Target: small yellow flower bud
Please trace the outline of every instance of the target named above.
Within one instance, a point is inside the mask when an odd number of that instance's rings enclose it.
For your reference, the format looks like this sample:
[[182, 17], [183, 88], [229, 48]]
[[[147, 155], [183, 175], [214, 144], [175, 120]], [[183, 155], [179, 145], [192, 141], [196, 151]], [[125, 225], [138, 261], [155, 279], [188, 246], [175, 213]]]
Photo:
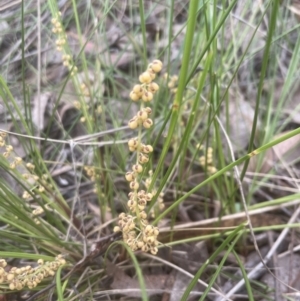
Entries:
[[141, 153], [140, 152], [139, 157], [138, 159], [139, 163], [143, 164], [148, 162], [149, 161], [149, 157], [146, 155]]
[[134, 119], [131, 119], [128, 123], [129, 128], [132, 129], [136, 129], [138, 126], [138, 122], [136, 118], [132, 118]]
[[144, 111], [139, 111], [137, 114], [137, 116], [140, 120], [145, 121], [148, 117], [148, 116], [147, 112], [143, 110]]
[[161, 61], [159, 60], [154, 60], [151, 64], [151, 69], [155, 72], [157, 73], [161, 71], [162, 69], [162, 65], [163, 65]]
[[127, 216], [126, 215], [123, 211], [122, 213], [120, 213], [118, 217], [121, 219], [123, 219]]
[[136, 164], [132, 166], [132, 170], [138, 173], [140, 173], [144, 170], [143, 169], [142, 165], [138, 164]]
[[23, 286], [21, 282], [17, 282], [16, 284], [16, 288], [17, 290], [21, 290], [23, 287]]
[[37, 263], [40, 265], [43, 265], [44, 264], [44, 260], [42, 259], [38, 259]]
[[140, 250], [145, 244], [144, 242], [140, 241], [139, 242], [138, 240], [137, 245]]
[[32, 178], [36, 181], [40, 180], [38, 179], [40, 178], [36, 175], [32, 175]]
[[113, 230], [114, 233], [122, 231], [121, 230], [121, 228], [119, 226], [115, 226]]
[[139, 210], [141, 211], [145, 209], [145, 205], [138, 205]]
[[135, 207], [136, 206], [136, 202], [132, 200], [128, 200], [127, 205], [129, 208]]
[[149, 115], [152, 113], [152, 109], [149, 107], [145, 107], [143, 110]]
[[147, 71], [143, 73], [139, 76], [139, 81], [142, 83], [150, 83], [152, 81], [151, 74]]
[[129, 95], [130, 99], [133, 101], [138, 101], [140, 99], [140, 95], [133, 91], [131, 91]]
[[152, 82], [156, 77], [156, 73], [151, 69], [148, 69], [147, 72], [149, 72]]
[[144, 246], [140, 249], [144, 252], [148, 252], [149, 248], [145, 243]]
[[149, 91], [145, 91], [142, 96], [142, 100], [145, 102], [150, 102], [153, 98], [153, 93]]
[[144, 145], [143, 152], [148, 153], [154, 152], [153, 151], [153, 147], [150, 145], [146, 145], [145, 147]]
[[10, 283], [9, 285], [9, 289], [12, 290], [14, 290], [16, 288], [14, 283]]
[[143, 92], [143, 89], [141, 85], [138, 84], [134, 86], [132, 91], [137, 94], [139, 95], [140, 94]]
[[101, 105], [99, 105], [98, 107], [97, 105], [96, 112], [99, 116], [101, 114], [103, 110]]
[[35, 167], [36, 166], [31, 163], [27, 163], [26, 166], [28, 169], [33, 170]]
[[207, 154], [212, 154], [213, 152], [213, 148], [212, 147], [208, 147], [207, 150]]
[[206, 160], [205, 157], [206, 156], [201, 156], [199, 159], [199, 161], [201, 165], [205, 165]]
[[149, 90], [153, 93], [157, 92], [159, 89], [159, 87], [157, 83], [153, 82], [149, 84]]
[[125, 179], [129, 182], [131, 182], [135, 180], [134, 174], [131, 172], [127, 172], [125, 175]]
[[168, 84], [168, 88], [171, 88], [169, 89], [174, 88], [175, 84], [174, 82], [170, 81]]
[[138, 190], [139, 186], [139, 183], [135, 181], [132, 181], [132, 183], [131, 181], [129, 185], [130, 189], [134, 190]]
[[153, 227], [154, 228], [152, 225], [148, 225], [146, 226], [144, 231], [147, 236], [148, 236], [152, 235], [153, 231]]
[[153, 197], [153, 194], [151, 193], [147, 193], [146, 195], [146, 199], [147, 201], [151, 201]]
[[145, 211], [141, 211], [140, 214], [141, 219], [147, 219], [147, 213]]
[[153, 121], [149, 118], [147, 119], [143, 122], [143, 124], [144, 128], [148, 129], [153, 125]]
[[217, 168], [213, 166], [209, 166], [208, 168], [208, 172], [211, 174], [213, 174], [217, 172]]
[[135, 229], [135, 224], [133, 223], [132, 222], [129, 226], [130, 231], [131, 230]]
[[149, 244], [153, 244], [155, 240], [154, 236], [148, 236], [147, 239], [147, 243]]
[[16, 276], [12, 273], [8, 273], [6, 277], [8, 281], [12, 281], [15, 277]]
[[[7, 266], [7, 261], [6, 263], [5, 259], [0, 259], [0, 267], [4, 267], [3, 268]], [[0, 275], [1, 275], [1, 274], [0, 273]]]
[[6, 146], [6, 151], [9, 152], [13, 151], [13, 146], [9, 145]]
[[131, 147], [135, 147], [136, 148], [138, 144], [137, 140], [135, 139], [130, 139], [128, 142], [128, 146]]
[[151, 254], [156, 255], [158, 251], [158, 248], [156, 247], [150, 249]]
[[177, 75], [173, 75], [171, 78], [171, 81], [175, 83], [178, 81], [178, 76]]

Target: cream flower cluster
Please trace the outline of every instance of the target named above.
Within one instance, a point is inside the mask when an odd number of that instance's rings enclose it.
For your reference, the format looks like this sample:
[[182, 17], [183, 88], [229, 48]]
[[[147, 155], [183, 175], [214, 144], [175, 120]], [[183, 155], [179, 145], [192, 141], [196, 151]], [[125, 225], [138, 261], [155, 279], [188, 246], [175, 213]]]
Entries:
[[66, 264], [66, 262], [62, 255], [58, 255], [53, 262], [45, 262], [41, 259], [38, 260], [38, 266], [35, 267], [29, 266], [19, 268], [17, 267], [13, 267], [8, 271], [6, 271], [7, 262], [4, 259], [0, 259], [0, 284], [7, 284], [10, 290], [20, 290], [26, 287], [32, 289], [38, 285], [43, 279], [50, 276], [54, 276], [57, 269], [62, 265]]
[[59, 12], [57, 16], [51, 20], [52, 26], [53, 24], [52, 32], [57, 35], [58, 38], [56, 40], [56, 47], [58, 51], [62, 51], [62, 47], [66, 44], [66, 38], [64, 34], [64, 29], [63, 31], [62, 25], [60, 20], [61, 14], [61, 12]]
[[[205, 155], [200, 156], [199, 160], [200, 164], [203, 168], [207, 170], [208, 174], [213, 174], [217, 172], [217, 168], [214, 166], [213, 157], [213, 149], [212, 147], [208, 147]], [[200, 146], [200, 149], [203, 149], [203, 146]]]
[[7, 135], [5, 132], [1, 132], [0, 130], [0, 153], [2, 153], [3, 157], [7, 159], [8, 163], [9, 162], [11, 163], [9, 165], [11, 169], [15, 169], [17, 165], [21, 164], [22, 162], [22, 158], [15, 155], [13, 151], [14, 149], [12, 145], [7, 144], [5, 140]]
[[[67, 40], [66, 35], [62, 26], [61, 19], [61, 12], [59, 12], [56, 17], [52, 18], [51, 22], [53, 27], [52, 26], [52, 31], [57, 37], [56, 41], [55, 42], [56, 46], [56, 50], [60, 52], [64, 52], [64, 47], [66, 44]], [[77, 66], [73, 66], [72, 59], [71, 55], [65, 53], [62, 56], [63, 65], [67, 67], [71, 72], [71, 76], [75, 75], [76, 74], [78, 70]]]
[[119, 216], [118, 225], [114, 229], [115, 232], [122, 231], [123, 239], [133, 251], [140, 249], [145, 252], [149, 251], [153, 254], [158, 253], [158, 241], [157, 239], [159, 232], [158, 228], [149, 224], [147, 214], [145, 210], [148, 202], [152, 200], [154, 193], [140, 189], [141, 179], [144, 168], [149, 160], [149, 154], [153, 152], [153, 146], [142, 143], [141, 138], [141, 128], [149, 129], [154, 123], [150, 117], [152, 112], [151, 108], [144, 105], [152, 100], [159, 87], [157, 83], [153, 82], [157, 73], [161, 71], [162, 67], [162, 62], [158, 60], [154, 60], [148, 67], [146, 71], [142, 73], [139, 77], [140, 84], [135, 85], [129, 95], [131, 100], [135, 102], [141, 100], [140, 109], [134, 117], [130, 120], [128, 124], [131, 129], [139, 129], [138, 137], [130, 139], [128, 143], [129, 150], [136, 153], [136, 163], [132, 165], [131, 171], [127, 172], [125, 177], [129, 184], [131, 191], [128, 195], [128, 200], [127, 205], [129, 210], [128, 214], [122, 212]]

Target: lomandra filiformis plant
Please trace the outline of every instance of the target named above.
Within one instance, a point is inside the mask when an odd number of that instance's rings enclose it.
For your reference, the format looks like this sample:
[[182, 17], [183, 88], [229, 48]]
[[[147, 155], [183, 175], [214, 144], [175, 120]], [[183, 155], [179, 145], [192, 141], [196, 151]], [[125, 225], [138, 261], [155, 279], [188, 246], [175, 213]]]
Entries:
[[139, 131], [137, 137], [129, 140], [128, 145], [130, 151], [135, 152], [136, 162], [132, 166], [132, 170], [126, 173], [125, 177], [128, 182], [131, 190], [128, 196], [129, 198], [127, 205], [130, 213], [121, 213], [119, 216], [118, 225], [114, 229], [115, 232], [122, 231], [123, 239], [133, 251], [140, 250], [154, 254], [158, 253], [158, 241], [157, 239], [159, 232], [158, 228], [150, 225], [147, 214], [145, 210], [148, 202], [151, 201], [156, 192], [147, 190], [149, 185], [145, 186], [146, 190], [141, 189], [142, 179], [142, 175], [149, 160], [149, 154], [153, 152], [153, 146], [142, 143], [142, 134], [143, 130], [148, 129], [154, 124], [150, 117], [152, 110], [147, 105], [153, 98], [159, 87], [157, 83], [153, 82], [157, 73], [161, 71], [162, 67], [162, 62], [158, 60], [154, 60], [148, 67], [146, 71], [142, 73], [139, 77], [140, 84], [135, 85], [130, 93], [130, 99], [135, 102], [140, 101], [140, 109], [134, 117], [128, 123], [130, 129]]

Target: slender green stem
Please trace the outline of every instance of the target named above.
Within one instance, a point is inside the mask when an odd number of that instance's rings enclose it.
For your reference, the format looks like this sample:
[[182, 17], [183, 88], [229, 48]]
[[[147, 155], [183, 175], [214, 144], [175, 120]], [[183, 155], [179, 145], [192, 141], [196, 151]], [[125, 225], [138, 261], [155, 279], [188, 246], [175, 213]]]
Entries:
[[[265, 78], [269, 61], [270, 52], [272, 41], [273, 35], [276, 27], [276, 23], [279, 4], [279, 0], [274, 0], [273, 3], [272, 11], [266, 43], [265, 49], [262, 61], [262, 68], [260, 74], [260, 79], [258, 87], [257, 95], [256, 100], [255, 112], [253, 120], [248, 152], [249, 154], [253, 148], [256, 131], [257, 124], [260, 108], [260, 104], [264, 83]], [[247, 160], [241, 173], [241, 181], [244, 177], [249, 163]]]
[[[191, 1], [189, 9], [189, 16], [188, 20], [187, 29], [188, 34], [186, 36], [184, 44], [184, 49], [182, 65], [179, 78], [179, 83], [178, 90], [173, 103], [172, 108], [172, 112], [168, 134], [166, 138], [162, 152], [160, 156], [158, 164], [153, 176], [154, 181], [150, 184], [149, 190], [153, 189], [155, 179], [157, 179], [159, 173], [163, 165], [171, 143], [175, 129], [177, 126], [178, 116], [179, 110], [181, 106], [183, 97], [183, 93], [185, 88], [186, 79], [188, 71], [190, 58], [192, 49], [193, 39], [197, 15], [198, 1]], [[155, 199], [152, 201], [155, 202]], [[153, 205], [152, 203], [150, 207]]]
[[144, 6], [144, 2], [143, 0], [139, 0], [139, 8], [140, 16], [141, 26], [143, 41], [143, 56], [144, 68], [146, 68], [147, 64], [147, 47], [146, 32], [145, 17]]
[[192, 194], [201, 188], [221, 175], [232, 169], [233, 167], [238, 165], [247, 161], [252, 157], [253, 157], [282, 142], [296, 135], [300, 134], [300, 128], [298, 128], [281, 137], [274, 140], [257, 149], [237, 160], [228, 165], [221, 170], [216, 173], [208, 178], [198, 185], [196, 186], [176, 201], [168, 208], [162, 213], [154, 220], [153, 224], [157, 224], [162, 218], [170, 212]]

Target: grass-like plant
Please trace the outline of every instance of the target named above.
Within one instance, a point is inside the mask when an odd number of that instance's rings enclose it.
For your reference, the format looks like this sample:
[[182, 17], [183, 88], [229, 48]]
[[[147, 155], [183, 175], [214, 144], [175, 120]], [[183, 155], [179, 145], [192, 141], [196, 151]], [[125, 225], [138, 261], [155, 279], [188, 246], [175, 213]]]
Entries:
[[[200, 300], [232, 300], [235, 292], [246, 294], [249, 300], [257, 300], [265, 294], [264, 287], [256, 285], [256, 270], [267, 267], [268, 262], [291, 228], [299, 227], [296, 221], [297, 208], [288, 223], [281, 211], [275, 218], [272, 212], [281, 208], [299, 205], [298, 181], [295, 171], [298, 163], [297, 148], [299, 104], [295, 104], [297, 97], [300, 40], [292, 3], [286, 4], [276, 0], [263, 2], [243, 1], [190, 1], [186, 3], [173, 0], [164, 3], [141, 1], [136, 2], [106, 1], [89, 3], [73, 0], [65, 4], [52, 0], [38, 4], [22, 1], [18, 9], [5, 13], [3, 19], [9, 28], [0, 41], [1, 50], [10, 47], [0, 58], [0, 118], [0, 296], [14, 293], [23, 294], [30, 289], [30, 301], [41, 293], [59, 300], [99, 300], [110, 295], [117, 299], [122, 295], [150, 300], [167, 288], [158, 286], [152, 291], [145, 277], [164, 272], [166, 280], [168, 267], [175, 269], [189, 277], [184, 290], [178, 293], [178, 300], [187, 300], [198, 293]], [[197, 248], [202, 240], [210, 242], [201, 263], [182, 269], [170, 255], [185, 253], [187, 258], [193, 253], [185, 248]], [[281, 231], [277, 241], [263, 259], [256, 242], [255, 232]], [[248, 251], [247, 239], [250, 235], [261, 261], [250, 273], [243, 265], [241, 259]], [[136, 281], [140, 295], [120, 289], [117, 273]], [[225, 271], [229, 258], [235, 258], [236, 273]], [[109, 266], [113, 266], [111, 289], [107, 290]], [[60, 73], [55, 79], [49, 70], [58, 66]], [[217, 285], [226, 281], [231, 288], [223, 290]], [[295, 184], [288, 187], [279, 187], [282, 182]], [[193, 288], [201, 283], [203, 292]], [[153, 269], [146, 268], [155, 262]], [[18, 41], [11, 43], [12, 37]]]

